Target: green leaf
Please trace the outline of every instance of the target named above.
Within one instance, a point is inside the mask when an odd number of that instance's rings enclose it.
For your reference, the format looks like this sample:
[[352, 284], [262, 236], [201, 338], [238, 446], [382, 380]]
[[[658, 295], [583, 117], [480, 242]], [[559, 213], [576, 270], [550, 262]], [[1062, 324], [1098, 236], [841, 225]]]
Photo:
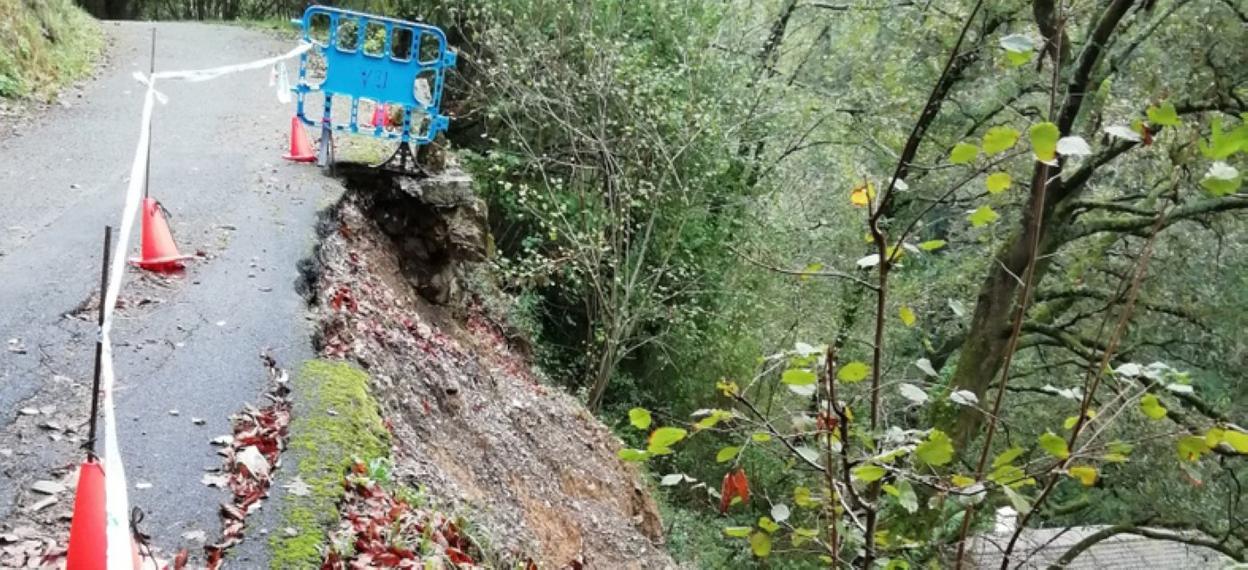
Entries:
[[1023, 486], [1035, 484], [1035, 479], [1031, 477], [1027, 477], [1025, 472], [1021, 468], [1007, 463], [996, 468], [987, 476], [988, 480], [999, 485], [1019, 488]]
[[793, 385], [807, 385], [814, 384], [817, 380], [815, 373], [805, 369], [788, 369], [782, 375], [781, 380], [784, 384]]
[[803, 544], [816, 537], [818, 532], [814, 529], [804, 528], [795, 528], [791, 537], [791, 542], [794, 547], [799, 547]]
[[976, 481], [974, 478], [960, 474], [956, 474], [951, 477], [951, 483], [957, 487], [967, 487], [973, 485]]
[[1065, 439], [1049, 431], [1039, 437], [1039, 446], [1052, 456], [1058, 459], [1065, 459], [1069, 457], [1070, 453]]
[[681, 428], [667, 427], [663, 427], [652, 432], [648, 440], [647, 451], [653, 455], [663, 455], [671, 453], [670, 446], [680, 441], [686, 437], [687, 431]]
[[642, 430], [648, 429], [652, 422], [652, 417], [650, 412], [643, 408], [637, 407], [629, 410], [628, 414], [631, 425], [636, 428]]
[[758, 524], [759, 528], [769, 533], [774, 533], [780, 529], [780, 525], [775, 522], [770, 518], [766, 516], [759, 517]]
[[713, 428], [722, 421], [730, 419], [734, 417], [734, 413], [732, 411], [720, 409], [711, 409], [707, 416], [698, 421], [694, 426], [696, 431]]
[[867, 376], [870, 370], [868, 365], [859, 361], [852, 361], [841, 366], [837, 373], [837, 378], [842, 381], [848, 383], [855, 383], [864, 380]]
[[1029, 500], [1017, 491], [1015, 487], [1006, 485], [1002, 489], [1011, 503], [1016, 512], [1020, 514], [1025, 514], [1031, 510], [1031, 504]]
[[625, 461], [636, 462], [642, 462], [647, 460], [651, 456], [648, 452], [636, 449], [622, 449], [617, 452], [617, 457]]
[[742, 526], [737, 526], [733, 527], [726, 527], [722, 529], [724, 535], [734, 538], [744, 538], [748, 536], [752, 530], [752, 527]]
[[1177, 443], [1177, 451], [1179, 458], [1183, 461], [1194, 462], [1199, 461], [1202, 456], [1212, 450], [1204, 437], [1196, 436], [1186, 436], [1179, 439]]
[[1078, 421], [1078, 416], [1069, 416], [1064, 420], [1063, 424], [1063, 428], [1069, 430], [1074, 428]]
[[974, 145], [964, 142], [960, 142], [953, 147], [950, 156], [950, 162], [953, 164], [964, 164], [969, 163], [975, 160], [979, 152], [979, 148]]
[[803, 486], [799, 486], [794, 489], [793, 495], [795, 504], [799, 507], [806, 508], [810, 508], [818, 506], [820, 502], [811, 498], [811, 490], [807, 487]]
[[1167, 414], [1167, 410], [1160, 402], [1156, 395], [1152, 394], [1145, 394], [1140, 401], [1140, 410], [1148, 417], [1155, 420], [1159, 420], [1165, 418]]
[[870, 483], [880, 479], [888, 472], [882, 467], [877, 465], [865, 464], [852, 469], [851, 472], [853, 479], [866, 483]]
[[944, 247], [948, 243], [944, 240], [936, 239], [934, 240], [925, 241], [917, 245], [922, 251], [933, 251]]
[[915, 454], [919, 461], [927, 465], [938, 466], [949, 463], [953, 459], [954, 450], [951, 439], [942, 431], [938, 429], [933, 429], [926, 440], [920, 443], [915, 449]]
[[1242, 125], [1229, 133], [1223, 133], [1221, 126], [1221, 117], [1214, 117], [1211, 122], [1211, 134], [1208, 144], [1203, 141], [1199, 142], [1200, 150], [1205, 157], [1215, 160], [1226, 159], [1240, 150], [1248, 149], [1248, 124]]
[[1134, 446], [1128, 443], [1118, 440], [1110, 442], [1107, 446], [1107, 448], [1110, 452], [1124, 455], [1128, 455], [1134, 450]]
[[1173, 126], [1178, 126], [1182, 123], [1172, 102], [1167, 101], [1158, 106], [1150, 106], [1147, 110], [1148, 121], [1155, 125], [1175, 127]]
[[897, 483], [896, 488], [898, 492], [896, 497], [900, 506], [909, 513], [914, 514], [919, 508], [917, 495], [908, 480], [902, 479]]
[[1029, 136], [1033, 152], [1037, 160], [1045, 163], [1055, 161], [1056, 155], [1057, 143], [1060, 137], [1060, 132], [1057, 126], [1049, 121], [1031, 126], [1029, 130]]
[[749, 540], [752, 552], [757, 557], [764, 558], [770, 555], [772, 546], [770, 535], [764, 532], [756, 532], [751, 534]]
[[759, 432], [752, 434], [751, 439], [756, 442], [761, 443], [765, 443], [771, 441], [772, 437], [770, 434], [762, 432]]
[[725, 447], [719, 450], [716, 455], [716, 461], [719, 463], [723, 463], [734, 459], [739, 453], [741, 449], [740, 447], [730, 446], [729, 447]]
[[1224, 162], [1219, 161], [1212, 164], [1207, 174], [1201, 181], [1201, 185], [1212, 195], [1220, 197], [1235, 193], [1242, 184], [1242, 177], [1238, 170]]
[[1004, 451], [998, 455], [994, 459], [992, 463], [992, 467], [995, 468], [1005, 465], [1009, 465], [1024, 452], [1024, 448], [1018, 446], [1014, 446]]
[[993, 223], [1000, 217], [989, 205], [982, 205], [968, 215], [968, 219], [973, 227], [978, 227]]
[[1248, 433], [1246, 433], [1231, 429], [1228, 429], [1223, 432], [1222, 441], [1240, 453], [1248, 453]]
[[818, 272], [822, 270], [825, 265], [821, 263], [815, 262], [807, 265], [803, 270], [803, 274], [799, 276], [799, 280], [803, 281], [807, 281], [811, 278], [810, 274]]
[[1102, 456], [1102, 460], [1109, 463], [1124, 463], [1129, 461], [1129, 459], [1126, 455], [1119, 453], [1110, 452]]
[[1019, 67], [1028, 63], [1032, 58], [1034, 52], [1021, 52], [1007, 51], [1005, 54], [1010, 67]]
[[1079, 480], [1085, 487], [1089, 487], [1096, 483], [1098, 472], [1096, 468], [1091, 466], [1075, 466], [1069, 468], [1067, 472], [1070, 476]]
[[912, 327], [915, 325], [917, 318], [914, 312], [910, 307], [904, 305], [899, 308], [899, 317], [903, 324], [908, 327]]
[[990, 175], [986, 178], [986, 185], [987, 189], [990, 194], [996, 194], [1006, 190], [1012, 185], [1012, 178], [1008, 173], [1002, 172], [998, 172]]
[[1010, 149], [1016, 144], [1020, 134], [1018, 130], [1005, 126], [997, 126], [987, 130], [983, 138], [983, 149], [986, 154], [990, 155], [995, 155]]

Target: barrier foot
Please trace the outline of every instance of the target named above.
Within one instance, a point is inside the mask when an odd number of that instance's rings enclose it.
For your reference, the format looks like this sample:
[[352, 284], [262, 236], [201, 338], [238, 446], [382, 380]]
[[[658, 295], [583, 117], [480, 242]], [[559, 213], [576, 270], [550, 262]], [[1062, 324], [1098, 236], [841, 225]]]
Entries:
[[409, 142], [402, 141], [391, 156], [377, 165], [373, 165], [373, 168], [410, 175], [414, 174], [428, 177], [429, 173], [418, 164]]
[[333, 131], [327, 123], [323, 123], [317, 158], [317, 164], [321, 167], [328, 167], [331, 175], [333, 174], [334, 156], [333, 135]]

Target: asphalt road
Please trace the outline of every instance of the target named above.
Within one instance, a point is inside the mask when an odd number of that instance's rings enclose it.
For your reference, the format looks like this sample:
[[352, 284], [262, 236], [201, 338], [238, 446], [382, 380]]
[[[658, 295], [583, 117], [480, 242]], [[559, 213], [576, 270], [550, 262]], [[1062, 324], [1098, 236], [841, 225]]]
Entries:
[[[205, 530], [210, 541], [220, 530], [216, 506], [227, 499], [226, 492], [200, 484], [204, 470], [222, 464], [209, 439], [229, 432], [229, 416], [262, 396], [267, 374], [257, 354], [268, 349], [282, 365], [293, 367], [313, 355], [305, 304], [296, 291], [299, 261], [312, 253], [316, 213], [339, 196], [342, 188], [312, 165], [284, 163], [291, 107], [277, 101], [266, 70], [247, 72], [204, 83], [165, 82], [159, 87], [171, 100], [155, 110], [150, 192], [172, 212], [171, 224], [182, 253], [204, 252], [208, 257], [192, 261], [185, 275], [165, 282], [130, 271], [121, 297], [129, 302], [114, 332], [121, 441], [133, 505], [145, 510], [144, 528], [164, 551], [196, 545], [180, 538], [186, 531]], [[130, 74], [147, 70], [151, 23], [102, 23], [111, 45], [97, 77], [62, 96], [68, 105], [55, 105], [0, 143], [0, 453], [0, 521], [20, 512], [33, 498], [26, 487], [52, 469], [81, 460], [73, 445], [57, 442], [36, 426], [40, 418], [85, 419], [95, 335], [93, 323], [64, 316], [91, 296], [97, 285], [103, 225], [119, 225], [126, 178], [137, 137], [143, 90]], [[157, 70], [194, 69], [243, 62], [283, 53], [294, 42], [238, 27], [183, 23], [157, 23]], [[265, 539], [257, 532], [272, 522], [270, 507], [249, 528], [247, 542], [237, 550], [247, 568], [263, 564]], [[49, 412], [32, 418], [16, 412], [29, 406]], [[73, 496], [66, 492], [57, 508], [67, 511]], [[137, 253], [138, 225], [130, 249]]]

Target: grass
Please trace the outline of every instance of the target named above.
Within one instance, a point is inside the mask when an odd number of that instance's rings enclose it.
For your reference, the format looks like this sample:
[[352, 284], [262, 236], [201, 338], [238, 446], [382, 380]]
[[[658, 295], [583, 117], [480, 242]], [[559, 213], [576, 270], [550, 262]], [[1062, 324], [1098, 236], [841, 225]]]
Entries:
[[344, 471], [356, 460], [389, 457], [389, 437], [378, 411], [377, 404], [368, 391], [368, 375], [347, 363], [314, 360], [305, 363], [294, 379], [296, 399], [295, 410], [287, 456], [301, 480], [311, 487], [307, 496], [285, 495], [283, 502], [282, 521], [278, 529], [293, 528], [298, 532], [292, 537], [280, 529], [270, 539], [273, 550], [270, 568], [282, 570], [320, 567], [321, 550], [326, 540], [326, 530], [338, 521], [337, 506], [342, 496]]
[[51, 99], [60, 88], [85, 74], [99, 53], [103, 44], [101, 32], [94, 20], [69, 0], [0, 0], [0, 45], [6, 46], [0, 52], [0, 97]]

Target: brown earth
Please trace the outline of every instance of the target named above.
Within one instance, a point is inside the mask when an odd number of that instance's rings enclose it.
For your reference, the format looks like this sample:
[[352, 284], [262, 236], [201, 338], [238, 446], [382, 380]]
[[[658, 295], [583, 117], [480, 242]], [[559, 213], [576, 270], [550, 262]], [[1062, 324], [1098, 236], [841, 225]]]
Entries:
[[[403, 198], [422, 194], [396, 184], [349, 194], [337, 205], [317, 255], [313, 296], [321, 331], [318, 346], [324, 356], [356, 360], [371, 375], [372, 387], [394, 436], [396, 471], [405, 483], [424, 486], [428, 494], [481, 528], [478, 533], [492, 550], [514, 557], [530, 557], [543, 568], [651, 569], [676, 567], [661, 545], [663, 530], [656, 506], [636, 468], [616, 458], [621, 442], [572, 397], [538, 382], [521, 350], [511, 345], [497, 323], [452, 282], [464, 271], [462, 261], [484, 257], [484, 240], [474, 246], [473, 220], [484, 221], [483, 207], [477, 202], [398, 204]], [[420, 294], [458, 306], [454, 309], [432, 303]]]

